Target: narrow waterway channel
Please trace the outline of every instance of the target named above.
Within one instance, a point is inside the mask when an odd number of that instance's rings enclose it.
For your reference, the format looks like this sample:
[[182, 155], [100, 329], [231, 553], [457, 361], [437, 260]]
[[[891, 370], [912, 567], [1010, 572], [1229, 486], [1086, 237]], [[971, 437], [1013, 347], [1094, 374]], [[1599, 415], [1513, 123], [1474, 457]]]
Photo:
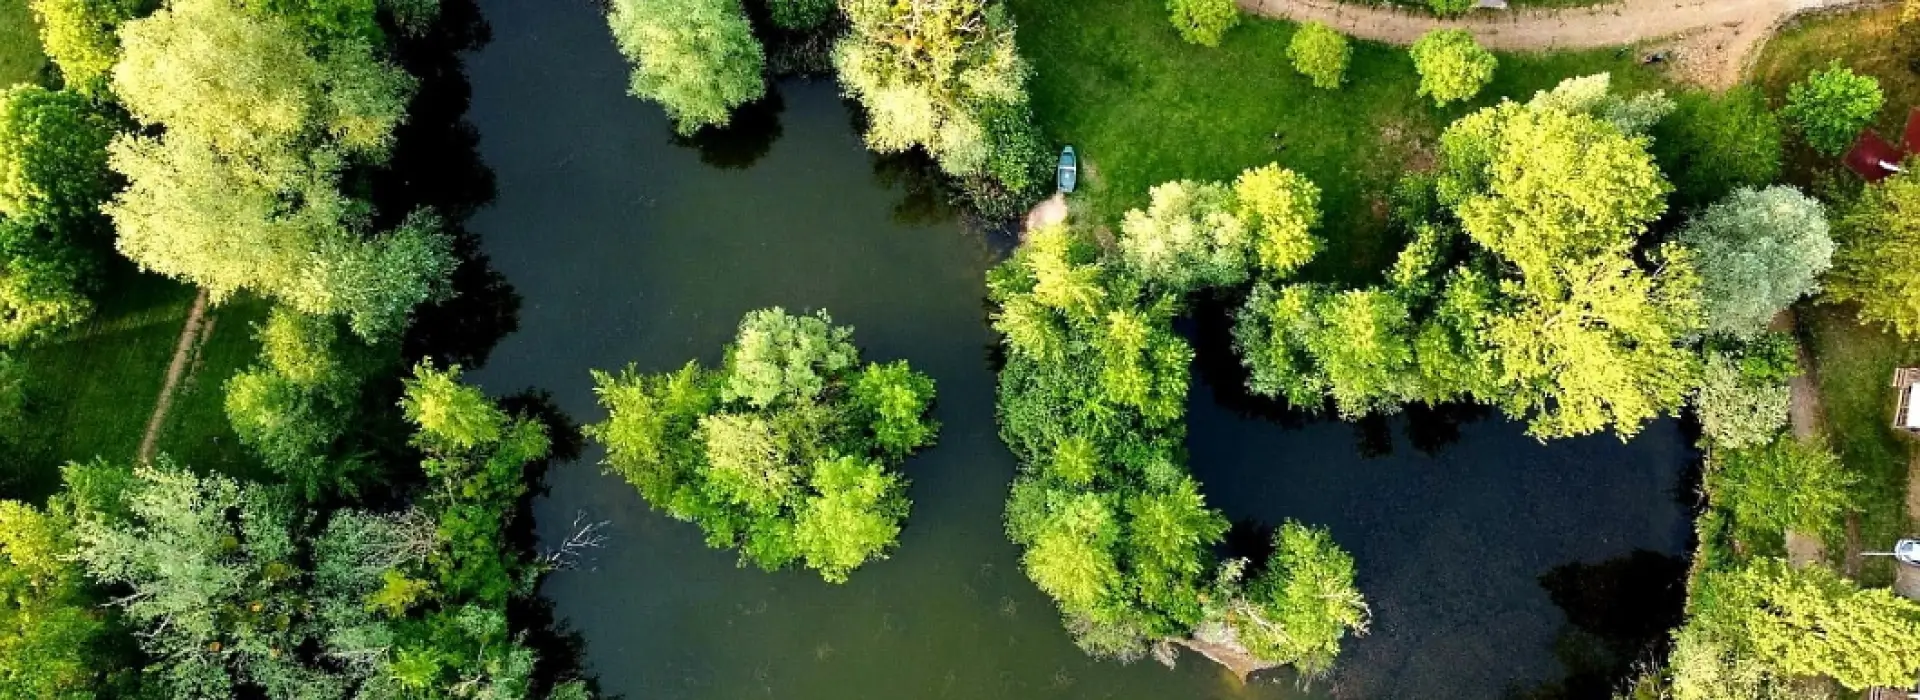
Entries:
[[[660, 109], [626, 96], [626, 67], [589, 0], [481, 0], [494, 40], [467, 60], [482, 157], [497, 175], [498, 199], [471, 221], [494, 265], [522, 296], [518, 327], [472, 377], [497, 394], [542, 387], [577, 422], [600, 421], [588, 369], [670, 370], [693, 358], [713, 364], [744, 311], [766, 306], [826, 310], [853, 327], [868, 359], [907, 359], [938, 381], [940, 445], [907, 462], [914, 508], [897, 554], [835, 587], [806, 572], [767, 573], [737, 567], [732, 553], [705, 548], [696, 527], [652, 514], [631, 487], [597, 468], [598, 449], [553, 471], [537, 512], [544, 538], [558, 538], [577, 515], [609, 522], [611, 542], [579, 569], [553, 575], [542, 591], [585, 642], [586, 661], [608, 692], [638, 699], [1293, 698], [1306, 695], [1285, 681], [1246, 686], [1190, 654], [1174, 671], [1152, 663], [1092, 663], [1072, 645], [1049, 602], [1023, 577], [1000, 520], [1014, 462], [995, 434], [993, 373], [982, 276], [996, 256], [988, 236], [965, 229], [910, 188], [912, 168], [868, 154], [833, 83], [790, 82], [735, 135], [703, 146], [676, 142]], [[1602, 644], [1636, 609], [1629, 598], [1679, 583], [1657, 556], [1626, 558], [1638, 549], [1671, 556], [1685, 547], [1686, 515], [1675, 493], [1691, 454], [1670, 420], [1626, 445], [1609, 436], [1541, 446], [1505, 420], [1432, 413], [1355, 425], [1267, 415], [1211, 388], [1229, 372], [1198, 371], [1191, 402], [1192, 463], [1212, 502], [1253, 531], [1289, 517], [1327, 525], [1355, 555], [1375, 614], [1373, 635], [1350, 643], [1340, 671], [1309, 694], [1377, 698], [1492, 698], [1579, 672], [1581, 645]]]

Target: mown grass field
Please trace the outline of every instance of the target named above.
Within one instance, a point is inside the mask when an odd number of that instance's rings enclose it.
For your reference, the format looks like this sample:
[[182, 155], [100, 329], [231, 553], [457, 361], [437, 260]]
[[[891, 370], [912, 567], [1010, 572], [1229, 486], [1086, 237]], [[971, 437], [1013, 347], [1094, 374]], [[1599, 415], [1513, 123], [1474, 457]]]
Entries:
[[25, 0], [0, 0], [0, 89], [17, 83], [38, 82], [48, 61], [42, 51], [38, 33], [38, 25]]
[[1285, 52], [1296, 25], [1248, 16], [1216, 49], [1184, 44], [1169, 24], [1162, 1], [1126, 0], [1092, 3], [1069, 0], [1010, 0], [1019, 24], [1019, 48], [1036, 70], [1030, 86], [1038, 119], [1053, 138], [1072, 144], [1083, 158], [1083, 190], [1074, 197], [1075, 216], [1114, 227], [1126, 209], [1145, 205], [1151, 185], [1175, 179], [1230, 180], [1243, 169], [1276, 161], [1309, 177], [1323, 189], [1325, 249], [1309, 276], [1359, 283], [1377, 278], [1401, 243], [1386, 236], [1386, 194], [1402, 172], [1431, 162], [1433, 141], [1449, 121], [1505, 96], [1524, 98], [1565, 78], [1599, 72], [1613, 72], [1618, 87], [1633, 89], [1664, 84], [1659, 75], [1638, 66], [1632, 54], [1615, 50], [1575, 53], [1503, 55], [1494, 83], [1473, 103], [1439, 108], [1416, 94], [1418, 79], [1405, 48], [1356, 41], [1345, 87], [1337, 91], [1318, 90], [1293, 70]]

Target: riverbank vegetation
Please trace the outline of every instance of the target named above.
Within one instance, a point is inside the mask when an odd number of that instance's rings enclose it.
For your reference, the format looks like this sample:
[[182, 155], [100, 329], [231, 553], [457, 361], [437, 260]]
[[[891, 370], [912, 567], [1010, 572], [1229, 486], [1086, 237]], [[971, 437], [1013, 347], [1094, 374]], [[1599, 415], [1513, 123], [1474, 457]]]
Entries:
[[594, 371], [596, 390], [609, 419], [586, 429], [586, 434], [607, 447], [606, 465], [633, 484], [650, 505], [672, 517], [700, 525], [710, 546], [739, 549], [743, 565], [749, 561], [770, 572], [800, 561], [830, 582], [844, 583], [855, 568], [884, 557], [894, 547], [907, 514], [906, 479], [896, 470], [906, 455], [932, 444], [938, 427], [927, 417], [934, 399], [933, 380], [901, 363], [860, 365], [850, 328], [833, 325], [829, 315], [796, 316], [775, 307], [747, 314], [720, 370], [709, 370], [692, 363], [675, 372], [644, 376], [630, 366], [618, 374]]
[[[439, 342], [416, 319], [436, 320], [443, 304], [472, 279], [484, 264], [455, 238], [474, 196], [393, 175], [438, 145], [433, 129], [456, 129], [460, 113], [436, 102], [463, 77], [445, 69], [478, 36], [473, 8], [461, 2], [245, 4], [221, 0], [179, 0], [162, 5], [86, 0], [34, 0], [57, 71], [45, 83], [0, 91], [0, 271], [7, 324], [0, 354], [0, 408], [9, 473], [0, 518], [0, 694], [25, 697], [589, 697], [566, 658], [534, 651], [549, 632], [523, 612], [540, 578], [601, 540], [589, 523], [560, 550], [536, 557], [525, 507], [547, 459], [578, 449], [568, 425], [530, 398], [496, 403], [423, 356], [484, 357], [486, 349]], [[436, 153], [428, 179], [460, 176], [458, 153]], [[202, 312], [193, 291], [131, 265], [193, 283], [218, 306]]]

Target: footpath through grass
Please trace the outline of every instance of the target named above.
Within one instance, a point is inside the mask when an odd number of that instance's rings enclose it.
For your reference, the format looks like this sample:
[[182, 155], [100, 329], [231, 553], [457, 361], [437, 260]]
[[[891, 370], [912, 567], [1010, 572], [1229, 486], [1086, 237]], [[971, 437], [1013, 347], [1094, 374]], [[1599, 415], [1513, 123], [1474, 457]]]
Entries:
[[[30, 408], [29, 444], [35, 448], [29, 473], [11, 476], [23, 496], [40, 496], [57, 486], [57, 467], [65, 463], [100, 457], [124, 463], [134, 459], [196, 291], [191, 288], [158, 276], [138, 273], [122, 262], [108, 277], [95, 319], [79, 328], [20, 352], [28, 364]], [[159, 442], [160, 451], [199, 467], [243, 474], [250, 467], [225, 418], [220, 384], [253, 359], [256, 349], [250, 326], [264, 315], [264, 304], [244, 300], [207, 310], [214, 323], [187, 375], [183, 378]]]
[[1124, 210], [1145, 205], [1151, 185], [1175, 179], [1230, 180], [1243, 169], [1276, 161], [1313, 179], [1324, 191], [1322, 235], [1329, 245], [1307, 274], [1312, 278], [1360, 283], [1378, 278], [1402, 243], [1386, 236], [1387, 193], [1402, 172], [1431, 164], [1434, 139], [1451, 120], [1505, 96], [1523, 99], [1568, 77], [1611, 71], [1619, 89], [1664, 86], [1661, 77], [1638, 65], [1631, 54], [1612, 50], [1573, 53], [1502, 55], [1494, 83], [1474, 103], [1441, 109], [1416, 95], [1418, 80], [1405, 48], [1356, 41], [1345, 87], [1337, 91], [1319, 90], [1293, 70], [1285, 52], [1297, 25], [1247, 16], [1216, 49], [1183, 43], [1169, 23], [1160, 0], [1010, 0], [1019, 24], [1020, 52], [1035, 65], [1031, 88], [1038, 119], [1054, 138], [1073, 144], [1082, 159], [1083, 189], [1072, 198], [1076, 217], [1115, 228]]
[[40, 82], [47, 63], [40, 44], [38, 24], [27, 4], [27, 0], [0, 0], [0, 89], [19, 83]]

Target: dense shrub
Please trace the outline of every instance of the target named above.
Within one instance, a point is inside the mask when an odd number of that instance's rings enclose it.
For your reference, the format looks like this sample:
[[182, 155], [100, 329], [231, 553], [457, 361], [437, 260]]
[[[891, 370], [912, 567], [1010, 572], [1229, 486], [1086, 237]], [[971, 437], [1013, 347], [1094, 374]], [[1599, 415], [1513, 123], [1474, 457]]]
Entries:
[[1708, 476], [1712, 484], [1710, 501], [1731, 515], [1736, 536], [1751, 543], [1777, 541], [1789, 529], [1813, 535], [1838, 534], [1841, 516], [1849, 506], [1848, 489], [1856, 478], [1842, 468], [1837, 456], [1821, 444], [1783, 436], [1759, 446], [1718, 452], [1713, 470]]
[[834, 0], [769, 0], [768, 5], [773, 22], [783, 28], [793, 30], [807, 30], [818, 26], [830, 18], [837, 8]]
[[1700, 387], [1696, 390], [1693, 402], [1707, 437], [1718, 446], [1738, 449], [1766, 443], [1779, 433], [1789, 420], [1789, 387], [1783, 382], [1756, 380], [1741, 371], [1738, 360], [1721, 353], [1709, 352], [1704, 363]]
[[1436, 29], [1425, 34], [1411, 46], [1410, 51], [1416, 71], [1420, 76], [1419, 95], [1433, 98], [1438, 105], [1443, 106], [1450, 102], [1471, 99], [1491, 80], [1497, 64], [1496, 56], [1477, 44], [1469, 31], [1456, 29]]
[[1837, 155], [1845, 151], [1862, 129], [1869, 125], [1882, 106], [1884, 98], [1877, 80], [1870, 76], [1858, 75], [1835, 59], [1826, 69], [1810, 72], [1806, 79], [1789, 87], [1786, 106], [1782, 113], [1796, 128], [1811, 147], [1826, 155]]
[[1312, 22], [1300, 26], [1289, 43], [1288, 55], [1296, 71], [1310, 78], [1315, 86], [1324, 89], [1336, 89], [1340, 87], [1351, 59], [1352, 49], [1346, 36], [1322, 23]]
[[1239, 24], [1240, 20], [1239, 10], [1234, 0], [1167, 0], [1167, 8], [1172, 24], [1184, 40], [1191, 43], [1209, 47], [1217, 47], [1225, 33]]
[[1829, 299], [1856, 303], [1861, 321], [1882, 325], [1905, 338], [1920, 338], [1920, 172], [1912, 169], [1866, 186], [1857, 199], [1843, 205], [1832, 227], [1836, 245], [1832, 269], [1825, 281]]

